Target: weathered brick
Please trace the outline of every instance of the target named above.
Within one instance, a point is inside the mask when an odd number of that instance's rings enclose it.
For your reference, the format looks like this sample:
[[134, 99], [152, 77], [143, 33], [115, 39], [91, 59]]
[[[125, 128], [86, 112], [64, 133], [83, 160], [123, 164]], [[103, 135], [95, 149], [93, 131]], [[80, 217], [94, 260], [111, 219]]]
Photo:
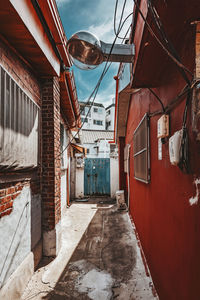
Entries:
[[15, 187], [15, 191], [21, 191], [23, 189], [23, 185], [18, 185]]
[[2, 190], [0, 190], [0, 197], [2, 197], [6, 195], [6, 190], [4, 189]]
[[16, 192], [18, 193], [12, 194], [11, 198], [12, 196], [12, 200], [13, 200], [19, 196], [20, 194], [20, 192]]
[[42, 157], [43, 163], [42, 194], [43, 210], [43, 228], [46, 230], [51, 230], [60, 219], [60, 207], [55, 203], [60, 201], [60, 136], [60, 95], [58, 77], [51, 78], [45, 79], [43, 84], [42, 91], [42, 143], [43, 153]]
[[8, 209], [0, 213], [0, 218], [4, 216], [8, 215], [12, 212], [12, 208]]

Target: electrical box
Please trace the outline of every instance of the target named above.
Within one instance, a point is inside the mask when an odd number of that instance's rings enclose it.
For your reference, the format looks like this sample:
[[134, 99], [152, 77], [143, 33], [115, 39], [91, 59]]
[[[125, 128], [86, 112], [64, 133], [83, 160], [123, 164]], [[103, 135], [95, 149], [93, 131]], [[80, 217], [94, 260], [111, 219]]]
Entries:
[[178, 165], [178, 164], [180, 160], [180, 151], [182, 138], [183, 132], [183, 130], [182, 130], [175, 132], [173, 136], [169, 138], [169, 151], [170, 161], [172, 165]]
[[164, 138], [168, 136], [169, 136], [169, 115], [165, 114], [158, 120], [157, 125], [157, 138]]

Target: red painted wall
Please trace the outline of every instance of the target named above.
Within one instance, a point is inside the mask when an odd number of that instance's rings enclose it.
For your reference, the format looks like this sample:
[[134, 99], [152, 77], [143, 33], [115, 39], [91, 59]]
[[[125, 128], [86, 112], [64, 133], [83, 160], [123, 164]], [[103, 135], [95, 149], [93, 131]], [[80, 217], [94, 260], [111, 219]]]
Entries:
[[[189, 199], [195, 196], [197, 191], [194, 182], [196, 178], [200, 178], [200, 143], [195, 141], [195, 136], [191, 129], [191, 104], [188, 116], [188, 122], [190, 146], [190, 154], [192, 173], [189, 175], [182, 173], [178, 167], [171, 165], [169, 159], [168, 142], [162, 147], [163, 153], [163, 159], [159, 161], [158, 156], [157, 121], [160, 116], [150, 118], [150, 148], [151, 170], [151, 182], [147, 184], [142, 183], [134, 179], [133, 170], [134, 170], [133, 153], [133, 133], [142, 118], [146, 112], [152, 112], [162, 109], [160, 105], [152, 94], [146, 89], [142, 89], [132, 95], [130, 104], [126, 137], [126, 144], [131, 144], [130, 155], [130, 211], [135, 223], [150, 269], [158, 293], [161, 300], [195, 300], [200, 299], [200, 201], [195, 205], [190, 206]], [[185, 81], [181, 77], [176, 68], [172, 69], [174, 70], [161, 75], [161, 86], [154, 90], [163, 101], [165, 105], [179, 93], [185, 85]], [[194, 70], [194, 63], [195, 59], [194, 50], [194, 40], [191, 31], [187, 36], [183, 37], [183, 45], [181, 56], [185, 65], [191, 70]], [[185, 99], [170, 114], [170, 135], [181, 128]]]

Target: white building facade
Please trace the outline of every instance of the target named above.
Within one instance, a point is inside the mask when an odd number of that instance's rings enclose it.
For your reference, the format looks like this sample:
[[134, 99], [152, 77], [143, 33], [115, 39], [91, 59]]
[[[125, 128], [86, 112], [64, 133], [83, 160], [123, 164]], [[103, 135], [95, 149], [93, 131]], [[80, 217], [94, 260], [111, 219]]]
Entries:
[[91, 106], [91, 104], [87, 104], [83, 102], [79, 102], [80, 106], [81, 118], [82, 123], [84, 123], [83, 128], [82, 126], [83, 129], [94, 130], [105, 130], [105, 126], [106, 112], [105, 107], [100, 103], [95, 103]]
[[106, 130], [114, 130], [114, 126], [115, 114], [115, 104], [113, 103], [107, 107], [106, 110]]

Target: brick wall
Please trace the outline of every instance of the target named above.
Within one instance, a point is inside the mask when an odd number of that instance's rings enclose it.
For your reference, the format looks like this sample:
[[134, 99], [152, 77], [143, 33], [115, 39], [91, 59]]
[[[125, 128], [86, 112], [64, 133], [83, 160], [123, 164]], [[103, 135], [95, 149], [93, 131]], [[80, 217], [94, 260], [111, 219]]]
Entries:
[[25, 181], [26, 182], [11, 183], [1, 184], [0, 195], [0, 218], [11, 213], [13, 209], [13, 202], [19, 195], [24, 186], [29, 185], [29, 182]]
[[43, 218], [43, 230], [48, 231], [54, 229], [56, 224], [58, 223], [61, 217], [60, 184], [61, 175], [60, 162], [60, 94], [59, 83], [58, 78], [54, 77], [55, 78], [48, 78], [44, 79], [43, 83], [42, 92], [42, 196]]
[[[39, 105], [41, 101], [40, 92], [40, 84], [29, 65], [11, 45], [0, 34], [0, 63], [2, 66], [16, 82], [25, 92], [25, 93]], [[31, 184], [31, 189], [33, 194], [40, 194], [40, 181], [39, 177], [40, 171], [39, 169], [36, 175], [36, 172], [27, 175], [27, 174], [19, 176], [21, 179], [17, 181], [15, 178], [16, 174], [4, 173], [0, 173], [1, 180], [0, 187], [0, 217], [11, 214], [13, 207], [13, 202], [25, 185]], [[33, 181], [25, 181], [24, 178], [30, 178], [34, 176], [36, 179]], [[5, 183], [3, 183], [6, 177]]]

